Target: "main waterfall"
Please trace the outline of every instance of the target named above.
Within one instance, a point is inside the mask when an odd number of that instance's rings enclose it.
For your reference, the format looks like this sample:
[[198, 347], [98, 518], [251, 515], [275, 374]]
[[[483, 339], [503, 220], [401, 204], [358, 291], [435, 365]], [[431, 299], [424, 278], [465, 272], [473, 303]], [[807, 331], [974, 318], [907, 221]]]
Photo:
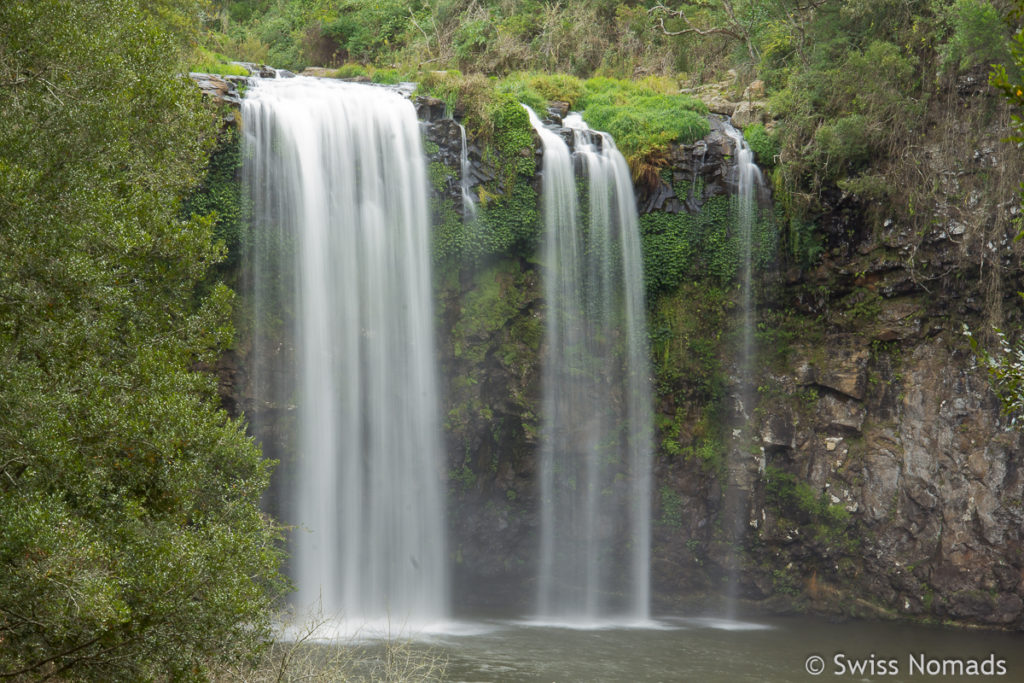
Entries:
[[574, 128], [574, 155], [560, 135], [544, 127], [532, 110], [529, 117], [543, 144], [543, 188], [545, 295], [547, 305], [541, 460], [541, 538], [538, 610], [540, 618], [587, 623], [607, 621], [642, 622], [649, 616], [650, 486], [652, 411], [641, 254], [635, 198], [628, 167], [608, 135], [589, 130], [579, 117], [568, 117], [565, 124]]
[[[398, 629], [443, 619], [448, 613], [444, 504], [431, 293], [426, 174], [419, 127], [411, 102], [384, 88], [313, 79], [260, 80], [250, 87], [242, 106], [245, 137], [244, 171], [252, 197], [254, 218], [248, 260], [254, 327], [250, 392], [254, 401], [295, 403], [294, 454], [282, 453], [281, 505], [286, 522], [294, 525], [290, 545], [297, 608], [319, 607], [325, 616], [357, 623], [386, 620]], [[282, 347], [281, 338], [292, 340], [294, 358]]]

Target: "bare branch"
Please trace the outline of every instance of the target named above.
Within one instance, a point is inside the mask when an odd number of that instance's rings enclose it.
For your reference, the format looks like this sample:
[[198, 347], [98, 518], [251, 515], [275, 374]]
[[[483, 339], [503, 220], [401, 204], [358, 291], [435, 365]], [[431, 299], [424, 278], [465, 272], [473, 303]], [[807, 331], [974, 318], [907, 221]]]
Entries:
[[[746, 45], [751, 60], [755, 62], [759, 60], [759, 56], [747, 30], [737, 19], [731, 0], [719, 0], [721, 7], [725, 14], [728, 21], [726, 26], [714, 26], [702, 29], [694, 25], [687, 16], [684, 9], [673, 10], [660, 2], [647, 11], [652, 16], [658, 15], [659, 26], [663, 34], [670, 36], [676, 36], [686, 34], [693, 34], [702, 36], [723, 35], [742, 42]], [[666, 16], [682, 20], [688, 27], [677, 31], [669, 31], [664, 24]], [[809, 0], [823, 2], [827, 0]]]

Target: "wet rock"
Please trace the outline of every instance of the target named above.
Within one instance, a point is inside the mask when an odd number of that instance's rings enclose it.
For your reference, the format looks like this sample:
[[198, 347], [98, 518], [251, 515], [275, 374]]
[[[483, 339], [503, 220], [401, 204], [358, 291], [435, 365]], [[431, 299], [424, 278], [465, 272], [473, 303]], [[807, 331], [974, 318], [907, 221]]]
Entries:
[[553, 115], [558, 117], [559, 121], [567, 116], [571, 110], [568, 102], [560, 101], [553, 101], [549, 103], [548, 112]]
[[445, 117], [446, 113], [446, 106], [443, 100], [430, 96], [421, 95], [416, 97], [413, 101], [416, 109], [417, 117], [421, 120], [429, 122], [437, 121]]

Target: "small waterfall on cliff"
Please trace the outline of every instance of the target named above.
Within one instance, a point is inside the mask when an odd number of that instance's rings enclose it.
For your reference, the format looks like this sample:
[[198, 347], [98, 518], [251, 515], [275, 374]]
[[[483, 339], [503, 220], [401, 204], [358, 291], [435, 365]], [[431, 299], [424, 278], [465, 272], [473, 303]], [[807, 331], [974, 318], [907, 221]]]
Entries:
[[[726, 488], [725, 511], [731, 522], [732, 541], [734, 545], [740, 542], [747, 519], [747, 498], [752, 485], [749, 457], [744, 457], [753, 442], [752, 426], [754, 399], [752, 370], [755, 353], [752, 291], [753, 231], [758, 212], [758, 195], [767, 192], [761, 171], [754, 161], [754, 154], [741, 132], [727, 122], [723, 122], [723, 130], [733, 143], [736, 192], [733, 199], [734, 213], [740, 238], [741, 328], [741, 340], [739, 362], [739, 410], [740, 426], [734, 433], [736, 438], [727, 458], [729, 477]], [[733, 557], [727, 579], [727, 613], [734, 618], [739, 587], [739, 555]]]
[[574, 127], [575, 160], [563, 138], [543, 126], [533, 111], [528, 116], [543, 143], [543, 188], [545, 295], [547, 301], [541, 460], [541, 539], [538, 611], [541, 618], [589, 623], [608, 620], [643, 621], [649, 616], [650, 496], [650, 459], [652, 414], [641, 256], [635, 199], [629, 169], [608, 135], [588, 130], [578, 116], [565, 121]]
[[[252, 192], [254, 221], [249, 258], [256, 325], [251, 389], [255, 401], [295, 401], [295, 454], [285, 454], [284, 508], [287, 522], [295, 525], [290, 544], [297, 608], [320, 605], [325, 615], [357, 624], [385, 619], [396, 628], [413, 627], [445, 618], [448, 608], [444, 504], [433, 332], [426, 177], [419, 126], [411, 102], [384, 88], [314, 79], [259, 81], [249, 89], [242, 110], [246, 140], [245, 172]], [[294, 343], [294, 387], [272, 398], [259, 393], [282, 381], [282, 337]], [[276, 337], [259, 327], [278, 326]]]
[[466, 222], [471, 222], [476, 218], [477, 210], [476, 204], [471, 191], [471, 166], [469, 161], [467, 139], [465, 127], [461, 124], [458, 124], [460, 132], [461, 145], [460, 152], [460, 173], [461, 191], [463, 206], [463, 217]]

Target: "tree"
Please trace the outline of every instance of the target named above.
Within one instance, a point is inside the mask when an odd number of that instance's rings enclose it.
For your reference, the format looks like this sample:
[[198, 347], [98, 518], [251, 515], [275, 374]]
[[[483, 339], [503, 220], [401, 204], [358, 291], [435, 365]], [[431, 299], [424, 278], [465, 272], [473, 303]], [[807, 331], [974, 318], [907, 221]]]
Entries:
[[73, 678], [80, 680], [202, 679], [216, 662], [246, 656], [262, 641], [268, 626], [268, 602], [281, 586], [275, 526], [258, 508], [270, 469], [242, 428], [218, 407], [214, 377], [196, 370], [230, 340], [230, 291], [208, 280], [209, 267], [224, 255], [212, 238], [210, 217], [178, 218], [178, 206], [200, 175], [217, 125], [183, 74], [200, 7], [191, 0], [7, 0], [0, 9], [0, 265], [0, 678]]
[[1024, 109], [1024, 22], [1024, 0], [1016, 0], [1014, 9], [1007, 18], [1015, 31], [1011, 39], [1010, 49], [1012, 57], [1012, 62], [1009, 66], [1000, 64], [991, 65], [993, 70], [990, 75], [990, 83], [1002, 92], [1005, 98], [1016, 108], [1016, 112], [1012, 116], [1012, 123], [1017, 134], [1010, 139], [1020, 145], [1024, 145], [1024, 119], [1021, 114]]

